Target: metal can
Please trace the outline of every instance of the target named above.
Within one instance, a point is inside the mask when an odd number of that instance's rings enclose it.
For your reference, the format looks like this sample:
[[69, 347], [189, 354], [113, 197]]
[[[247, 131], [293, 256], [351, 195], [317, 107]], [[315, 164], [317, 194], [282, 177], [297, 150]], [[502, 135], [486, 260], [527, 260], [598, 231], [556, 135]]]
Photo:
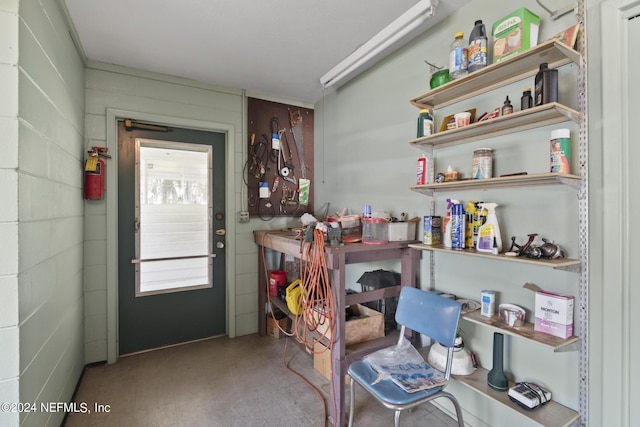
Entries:
[[481, 148], [474, 150], [473, 160], [472, 177], [474, 179], [478, 179], [491, 178], [493, 175], [493, 156], [491, 148]]
[[424, 216], [423, 229], [423, 243], [427, 245], [440, 245], [442, 242], [442, 227], [441, 223], [442, 219], [440, 216]]
[[483, 290], [481, 296], [481, 316], [491, 317], [495, 315], [495, 291]]

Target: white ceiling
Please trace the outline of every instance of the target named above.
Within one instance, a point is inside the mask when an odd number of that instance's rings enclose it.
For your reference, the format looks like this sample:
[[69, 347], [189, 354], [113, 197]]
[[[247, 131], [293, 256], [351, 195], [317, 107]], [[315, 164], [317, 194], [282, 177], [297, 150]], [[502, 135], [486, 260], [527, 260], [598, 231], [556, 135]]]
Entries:
[[[323, 96], [319, 78], [353, 51], [415, 4], [417, 0], [146, 0], [64, 0], [87, 59], [171, 75], [304, 103], [313, 103]], [[440, 0], [435, 19], [429, 20], [432, 25], [469, 0]]]

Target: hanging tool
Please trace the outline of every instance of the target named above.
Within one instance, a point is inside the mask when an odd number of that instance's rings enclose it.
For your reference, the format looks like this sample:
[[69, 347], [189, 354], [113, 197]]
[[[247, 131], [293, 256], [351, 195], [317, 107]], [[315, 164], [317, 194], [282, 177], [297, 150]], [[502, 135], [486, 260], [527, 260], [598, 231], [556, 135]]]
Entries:
[[306, 178], [306, 167], [304, 157], [304, 150], [303, 127], [303, 119], [299, 108], [298, 110], [292, 111], [290, 109], [289, 113], [291, 129], [296, 147], [300, 165], [301, 172], [300, 173], [302, 178]]
[[[292, 183], [297, 185], [297, 181], [293, 174], [293, 170], [294, 166], [291, 162], [291, 153], [286, 136], [286, 132], [283, 130], [280, 135], [285, 137], [280, 139], [281, 148], [280, 151], [282, 155], [278, 157], [278, 170], [281, 176], [286, 180]], [[282, 156], [284, 166], [281, 165], [280, 160]]]

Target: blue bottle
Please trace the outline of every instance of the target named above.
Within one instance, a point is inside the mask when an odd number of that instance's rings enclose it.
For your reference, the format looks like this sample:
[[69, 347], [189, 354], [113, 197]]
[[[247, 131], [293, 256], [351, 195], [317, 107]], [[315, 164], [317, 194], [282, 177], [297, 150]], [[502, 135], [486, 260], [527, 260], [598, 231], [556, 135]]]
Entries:
[[460, 250], [465, 248], [465, 235], [466, 217], [466, 213], [464, 207], [462, 203], [457, 203], [452, 206], [451, 219], [451, 237], [452, 249]]

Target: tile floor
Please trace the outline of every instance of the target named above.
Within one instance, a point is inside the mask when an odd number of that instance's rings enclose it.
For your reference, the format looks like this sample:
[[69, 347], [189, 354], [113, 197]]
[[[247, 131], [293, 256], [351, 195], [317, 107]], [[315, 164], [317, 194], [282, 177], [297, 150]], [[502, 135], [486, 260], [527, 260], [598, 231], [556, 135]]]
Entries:
[[[310, 426], [325, 427], [331, 424], [325, 421], [325, 404], [330, 406], [329, 381], [313, 368], [312, 358], [302, 347], [291, 341], [286, 346], [286, 359], [290, 367], [309, 381], [321, 395], [284, 367], [285, 339], [251, 335], [232, 339], [222, 337], [125, 357], [113, 365], [88, 366], [79, 385], [74, 402], [86, 404], [91, 413], [72, 413], [67, 416], [65, 427], [92, 426], [206, 426], [245, 427], [264, 426], [291, 427]], [[355, 426], [393, 426], [393, 412], [384, 408], [357, 388]], [[428, 403], [401, 415], [402, 427], [419, 426], [445, 427], [458, 425], [449, 416]], [[95, 412], [95, 405], [108, 406], [109, 412]]]

